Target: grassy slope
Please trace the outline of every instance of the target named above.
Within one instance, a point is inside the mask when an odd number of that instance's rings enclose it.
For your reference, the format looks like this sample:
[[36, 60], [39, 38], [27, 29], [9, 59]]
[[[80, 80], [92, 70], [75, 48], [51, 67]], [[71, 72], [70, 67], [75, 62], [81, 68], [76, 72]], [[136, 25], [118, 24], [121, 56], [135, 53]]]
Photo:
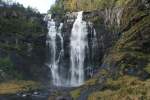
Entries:
[[13, 94], [15, 94], [21, 92], [26, 92], [38, 89], [40, 89], [40, 83], [33, 81], [26, 81], [22, 80], [18, 81], [19, 80], [15, 80], [11, 81], [0, 83], [0, 95]]
[[109, 79], [106, 84], [107, 88], [102, 91], [93, 92], [88, 98], [88, 100], [149, 100], [150, 98], [150, 80], [142, 81], [140, 80], [136, 77], [127, 76], [123, 76], [117, 79], [118, 80]]

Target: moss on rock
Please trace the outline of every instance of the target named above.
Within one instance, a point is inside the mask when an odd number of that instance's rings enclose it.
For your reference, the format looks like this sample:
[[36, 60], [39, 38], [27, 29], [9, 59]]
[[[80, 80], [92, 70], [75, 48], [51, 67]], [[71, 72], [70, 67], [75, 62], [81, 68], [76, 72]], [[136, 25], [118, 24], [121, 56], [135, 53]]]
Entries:
[[77, 100], [78, 98], [81, 94], [79, 93], [81, 93], [81, 89], [79, 88], [80, 89], [76, 89], [70, 92], [70, 94], [73, 99], [73, 100]]

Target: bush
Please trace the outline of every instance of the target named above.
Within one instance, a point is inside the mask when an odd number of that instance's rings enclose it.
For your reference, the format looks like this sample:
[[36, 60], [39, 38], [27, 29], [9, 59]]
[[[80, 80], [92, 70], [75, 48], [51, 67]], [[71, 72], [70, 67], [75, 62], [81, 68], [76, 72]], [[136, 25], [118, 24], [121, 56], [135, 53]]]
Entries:
[[13, 70], [14, 70], [14, 66], [12, 62], [11, 63], [10, 58], [6, 57], [7, 58], [0, 58], [0, 69], [6, 72], [7, 70], [7, 72]]
[[22, 74], [17, 71], [16, 67], [10, 59], [9, 57], [4, 57], [6, 58], [0, 58], [0, 70], [1, 70], [9, 76], [10, 78], [15, 77], [17, 79], [22, 79]]

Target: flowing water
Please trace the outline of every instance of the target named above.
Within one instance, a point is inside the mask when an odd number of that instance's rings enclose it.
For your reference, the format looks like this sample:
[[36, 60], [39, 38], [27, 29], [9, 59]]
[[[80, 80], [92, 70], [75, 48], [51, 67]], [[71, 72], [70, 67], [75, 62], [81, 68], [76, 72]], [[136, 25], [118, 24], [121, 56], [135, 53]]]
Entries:
[[[59, 73], [59, 68], [58, 64], [60, 60], [60, 57], [63, 55], [63, 38], [60, 32], [62, 31], [60, 31], [61, 29], [63, 24], [61, 22], [59, 29], [57, 30], [55, 23], [53, 19], [52, 18], [49, 22], [48, 20], [48, 28], [49, 32], [48, 33], [48, 43], [50, 50], [50, 63], [48, 65], [51, 70], [52, 76], [52, 80], [53, 84], [55, 84], [57, 86], [63, 85], [61, 83], [61, 79]], [[57, 53], [56, 49], [57, 51], [56, 38], [58, 35], [61, 40], [61, 49], [62, 49], [59, 53], [59, 57], [57, 59], [56, 53]]]
[[79, 86], [83, 84], [84, 82], [84, 68], [85, 52], [87, 46], [88, 48], [88, 44], [87, 33], [88, 35], [87, 29], [86, 22], [82, 20], [83, 16], [82, 17], [83, 12], [78, 12], [77, 18], [74, 23], [73, 25], [70, 41], [71, 41], [70, 45], [71, 49], [71, 58], [70, 56], [71, 64], [71, 70], [70, 68], [71, 73], [71, 77], [70, 81], [72, 86]]
[[[48, 65], [51, 70], [51, 73], [53, 85], [57, 86], [66, 87], [75, 87], [79, 86], [83, 84], [85, 79], [85, 67], [88, 67], [85, 60], [89, 53], [87, 53], [89, 49], [88, 42], [88, 24], [84, 21], [83, 20], [83, 12], [81, 11], [79, 12], [77, 12], [77, 16], [73, 24], [69, 39], [70, 40], [69, 45], [68, 45], [70, 49], [66, 50], [64, 45], [65, 44], [64, 41], [65, 37], [63, 37], [62, 32], [63, 23], [60, 23], [59, 27], [55, 27], [57, 26], [55, 21], [49, 17], [48, 24], [48, 30], [49, 30], [47, 38], [47, 42], [49, 49], [49, 63]], [[92, 43], [92, 50], [94, 50], [96, 42], [96, 31], [94, 30], [92, 34], [93, 38]], [[66, 52], [70, 54], [69, 55], [68, 61], [66, 65], [64, 65], [65, 62], [63, 61], [67, 58], [64, 55]], [[67, 66], [69, 67], [66, 67]]]

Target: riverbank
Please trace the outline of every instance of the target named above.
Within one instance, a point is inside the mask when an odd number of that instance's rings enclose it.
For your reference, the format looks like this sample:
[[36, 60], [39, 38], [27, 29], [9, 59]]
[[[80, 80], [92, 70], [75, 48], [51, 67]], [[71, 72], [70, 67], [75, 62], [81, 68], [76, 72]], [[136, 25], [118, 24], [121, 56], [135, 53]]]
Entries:
[[39, 89], [43, 88], [42, 87], [40, 83], [35, 81], [30, 80], [24, 81], [26, 80], [12, 80], [10, 81], [0, 83], [0, 95], [1, 95], [16, 94], [22, 92], [27, 92]]

